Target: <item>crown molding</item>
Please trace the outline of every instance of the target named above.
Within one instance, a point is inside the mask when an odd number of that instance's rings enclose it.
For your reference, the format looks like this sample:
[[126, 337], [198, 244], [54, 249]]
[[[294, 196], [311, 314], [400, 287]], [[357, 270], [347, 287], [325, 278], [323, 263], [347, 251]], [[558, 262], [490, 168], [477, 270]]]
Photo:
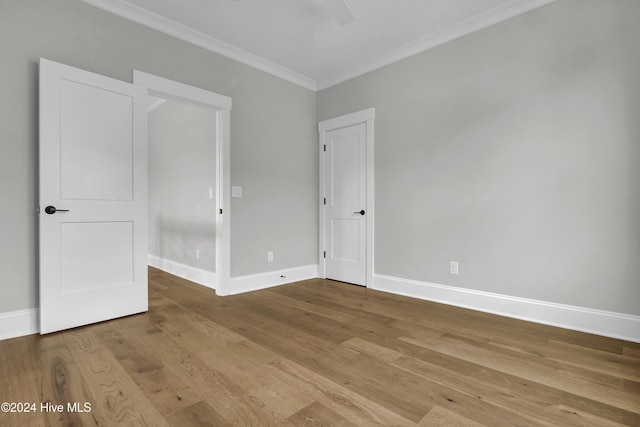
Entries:
[[164, 33], [203, 48], [277, 77], [311, 90], [317, 91], [315, 80], [307, 77], [253, 54], [171, 20], [144, 9], [121, 0], [80, 0], [86, 3], [129, 20]]
[[373, 60], [329, 78], [315, 80], [210, 36], [122, 0], [80, 0], [86, 3], [129, 20], [172, 36], [280, 78], [313, 91], [325, 89], [391, 64], [474, 32], [480, 30], [556, 1], [557, 0], [513, 0], [475, 16], [428, 35], [389, 52]]
[[443, 29], [435, 32], [395, 49], [380, 57], [331, 78], [317, 80], [317, 90], [322, 90], [370, 72], [459, 38], [546, 5], [557, 0], [513, 0]]

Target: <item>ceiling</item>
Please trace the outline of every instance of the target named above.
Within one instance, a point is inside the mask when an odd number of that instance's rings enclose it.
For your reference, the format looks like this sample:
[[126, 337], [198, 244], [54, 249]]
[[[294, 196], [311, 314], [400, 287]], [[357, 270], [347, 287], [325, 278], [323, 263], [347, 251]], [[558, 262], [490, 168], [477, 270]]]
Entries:
[[355, 19], [351, 23], [340, 24], [329, 4], [333, 0], [82, 0], [88, 3], [147, 26], [154, 28], [313, 90], [320, 90], [459, 37], [489, 26], [549, 3], [555, 0], [345, 0]]

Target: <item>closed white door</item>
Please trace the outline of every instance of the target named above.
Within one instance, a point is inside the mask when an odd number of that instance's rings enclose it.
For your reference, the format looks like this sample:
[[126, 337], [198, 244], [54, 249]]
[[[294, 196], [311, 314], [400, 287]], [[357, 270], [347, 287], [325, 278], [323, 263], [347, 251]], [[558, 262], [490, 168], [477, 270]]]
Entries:
[[147, 172], [146, 93], [143, 89], [127, 83], [50, 61], [40, 59], [40, 125], [39, 168], [40, 190], [39, 200], [40, 274], [40, 333], [48, 333], [146, 311], [148, 307], [147, 278]]
[[360, 124], [329, 131], [325, 133], [324, 190], [325, 198], [324, 202], [325, 258], [325, 277], [358, 285], [366, 286], [367, 264], [367, 156], [366, 123]]

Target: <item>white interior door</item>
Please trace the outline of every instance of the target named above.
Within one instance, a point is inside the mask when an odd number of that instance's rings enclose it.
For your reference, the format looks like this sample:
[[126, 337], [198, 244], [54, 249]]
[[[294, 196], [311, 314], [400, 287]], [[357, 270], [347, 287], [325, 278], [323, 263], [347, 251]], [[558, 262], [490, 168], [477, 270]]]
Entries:
[[367, 156], [366, 123], [359, 124], [326, 132], [324, 142], [326, 146], [324, 167], [325, 186], [324, 220], [325, 240], [325, 277], [332, 279], [365, 286], [367, 275]]
[[133, 85], [47, 60], [40, 60], [40, 145], [39, 149], [40, 207], [39, 221], [40, 247], [40, 332], [47, 333], [146, 311], [148, 307], [147, 280], [147, 172], [146, 91]]

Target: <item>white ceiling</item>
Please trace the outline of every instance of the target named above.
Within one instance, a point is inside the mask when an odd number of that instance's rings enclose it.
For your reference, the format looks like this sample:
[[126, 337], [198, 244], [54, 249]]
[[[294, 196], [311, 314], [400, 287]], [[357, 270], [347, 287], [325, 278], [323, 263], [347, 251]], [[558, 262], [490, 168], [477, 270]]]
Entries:
[[332, 15], [326, 0], [82, 0], [98, 7], [206, 48], [313, 90], [323, 89], [393, 62], [549, 3], [555, 0], [346, 0], [355, 17], [354, 21], [342, 27]]

